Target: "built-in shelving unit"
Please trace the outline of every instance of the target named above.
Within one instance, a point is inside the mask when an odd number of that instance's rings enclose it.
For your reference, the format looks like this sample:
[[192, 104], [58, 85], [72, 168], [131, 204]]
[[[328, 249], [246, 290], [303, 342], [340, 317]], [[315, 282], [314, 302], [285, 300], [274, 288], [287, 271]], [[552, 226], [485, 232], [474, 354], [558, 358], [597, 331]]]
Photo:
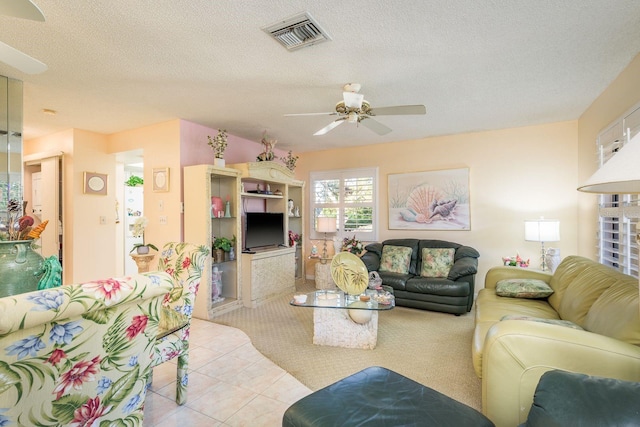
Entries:
[[[283, 165], [275, 162], [252, 162], [229, 165], [240, 172], [240, 178], [244, 191], [240, 194], [242, 216], [249, 203], [261, 203], [259, 209], [265, 212], [281, 212], [285, 214], [285, 242], [288, 242], [288, 230], [302, 235], [304, 228], [304, 217], [300, 216], [288, 216], [288, 199], [292, 200], [300, 213], [304, 212], [303, 201], [304, 181], [296, 180], [293, 173]], [[303, 260], [304, 248], [301, 243], [294, 248], [276, 248], [251, 254], [242, 254], [243, 263], [242, 282], [244, 306], [254, 307], [262, 301], [286, 292], [295, 292], [295, 283], [304, 281], [304, 264]], [[262, 193], [251, 192], [262, 190]], [[272, 194], [264, 194], [268, 190]]]
[[[231, 239], [236, 235], [235, 259], [231, 260], [227, 252], [225, 261], [213, 263], [213, 258], [209, 257], [205, 265], [193, 314], [197, 318], [210, 319], [220, 314], [242, 306], [241, 271], [242, 260], [241, 254], [241, 222], [239, 202], [240, 198], [240, 174], [238, 170], [210, 165], [197, 165], [184, 167], [184, 240], [191, 243], [204, 245], [211, 249], [214, 237], [226, 237]], [[230, 202], [230, 216], [216, 217], [212, 215], [212, 197], [220, 197], [224, 203]], [[221, 273], [222, 288], [219, 296], [211, 274], [216, 270]]]

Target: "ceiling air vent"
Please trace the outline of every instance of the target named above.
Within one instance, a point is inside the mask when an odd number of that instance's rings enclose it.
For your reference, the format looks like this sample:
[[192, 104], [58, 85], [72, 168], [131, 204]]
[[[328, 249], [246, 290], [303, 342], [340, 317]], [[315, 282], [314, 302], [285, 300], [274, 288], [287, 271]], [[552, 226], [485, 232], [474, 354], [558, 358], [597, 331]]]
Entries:
[[284, 46], [287, 50], [291, 51], [315, 44], [331, 40], [331, 38], [319, 25], [307, 11], [279, 21], [262, 29], [273, 37], [277, 41]]

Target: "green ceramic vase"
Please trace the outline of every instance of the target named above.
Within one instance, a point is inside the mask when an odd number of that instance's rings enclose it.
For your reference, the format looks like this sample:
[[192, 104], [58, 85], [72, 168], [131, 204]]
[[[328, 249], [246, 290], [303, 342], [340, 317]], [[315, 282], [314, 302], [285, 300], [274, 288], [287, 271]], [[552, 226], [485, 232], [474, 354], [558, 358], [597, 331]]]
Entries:
[[43, 257], [38, 253], [32, 250], [31, 245], [34, 240], [20, 240], [18, 241], [0, 241], [0, 297], [4, 297], [37, 290], [39, 280], [43, 273], [42, 267]]

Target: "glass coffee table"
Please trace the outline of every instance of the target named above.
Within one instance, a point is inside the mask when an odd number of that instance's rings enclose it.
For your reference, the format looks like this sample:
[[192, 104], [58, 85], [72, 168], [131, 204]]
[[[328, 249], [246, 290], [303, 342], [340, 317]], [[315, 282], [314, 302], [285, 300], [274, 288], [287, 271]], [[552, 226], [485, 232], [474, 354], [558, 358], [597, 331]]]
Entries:
[[350, 348], [373, 349], [377, 345], [378, 312], [392, 309], [395, 305], [395, 300], [392, 293], [367, 289], [363, 294], [354, 296], [346, 294], [342, 291], [328, 290], [321, 290], [304, 294], [296, 294], [289, 304], [296, 307], [314, 308], [314, 332], [313, 343], [317, 345], [333, 346]]

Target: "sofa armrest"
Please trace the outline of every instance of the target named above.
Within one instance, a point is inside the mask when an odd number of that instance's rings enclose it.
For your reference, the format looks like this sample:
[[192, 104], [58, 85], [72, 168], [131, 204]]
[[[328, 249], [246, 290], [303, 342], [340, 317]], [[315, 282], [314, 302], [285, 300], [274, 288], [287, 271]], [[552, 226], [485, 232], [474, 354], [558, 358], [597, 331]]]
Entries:
[[455, 281], [462, 277], [476, 274], [477, 272], [478, 261], [477, 258], [469, 257], [463, 257], [465, 258], [460, 258], [455, 261], [449, 272], [448, 277], [449, 280]]
[[526, 268], [506, 266], [499, 266], [489, 269], [485, 277], [485, 282], [484, 287], [488, 289], [495, 289], [497, 281], [508, 279], [538, 279], [550, 284], [552, 273], [535, 270], [531, 270]]
[[482, 359], [482, 410], [498, 427], [519, 425], [525, 421], [532, 403], [535, 389], [542, 374], [550, 370], [556, 369], [630, 381], [640, 381], [640, 347], [602, 335], [556, 325], [518, 320], [505, 320], [497, 323], [491, 327], [486, 337]]
[[528, 416], [526, 427], [545, 427], [555, 425], [595, 425], [628, 426], [640, 424], [640, 413], [637, 407], [640, 397], [640, 383], [567, 372], [559, 370], [555, 370], [544, 373], [536, 388], [533, 405]]
[[0, 336], [52, 322], [126, 304], [134, 304], [138, 301], [147, 299], [166, 294], [173, 288], [173, 280], [167, 273], [155, 271], [121, 278], [112, 278], [77, 284], [64, 285], [59, 287], [15, 295], [0, 299]]
[[383, 245], [383, 244], [379, 242], [374, 242], [376, 243], [371, 243], [365, 246], [365, 250], [368, 252], [372, 252], [378, 256], [378, 258], [380, 258], [382, 253]]
[[366, 252], [360, 257], [363, 262], [365, 265], [368, 271], [376, 271], [379, 269], [380, 263], [380, 257], [374, 252]]

